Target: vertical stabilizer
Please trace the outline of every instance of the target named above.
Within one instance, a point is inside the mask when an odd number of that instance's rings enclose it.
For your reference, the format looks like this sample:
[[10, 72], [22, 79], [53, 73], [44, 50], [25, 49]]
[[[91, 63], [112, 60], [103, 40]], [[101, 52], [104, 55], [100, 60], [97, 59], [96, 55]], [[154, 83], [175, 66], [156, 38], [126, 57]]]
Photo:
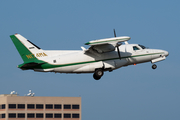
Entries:
[[36, 61], [38, 60], [35, 55], [37, 52], [41, 50], [41, 49], [31, 42], [19, 34], [14, 34], [16, 35], [11, 35], [10, 37], [12, 40], [15, 46], [24, 62], [27, 62], [25, 63], [29, 62]]

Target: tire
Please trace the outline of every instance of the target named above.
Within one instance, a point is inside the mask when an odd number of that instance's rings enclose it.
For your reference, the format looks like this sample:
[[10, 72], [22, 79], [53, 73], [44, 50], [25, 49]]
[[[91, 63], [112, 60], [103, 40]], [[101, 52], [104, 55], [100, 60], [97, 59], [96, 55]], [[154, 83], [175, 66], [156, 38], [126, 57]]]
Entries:
[[154, 63], [152, 66], [152, 69], [156, 69], [157, 67], [156, 63], [155, 65]]
[[98, 77], [94, 74], [93, 73], [93, 78], [96, 80], [98, 80], [102, 77]]
[[93, 75], [94, 79], [97, 80], [98, 80], [103, 76], [104, 72], [102, 69], [96, 69], [94, 74]]
[[102, 69], [96, 69], [94, 74], [98, 77], [102, 77], [104, 73]]

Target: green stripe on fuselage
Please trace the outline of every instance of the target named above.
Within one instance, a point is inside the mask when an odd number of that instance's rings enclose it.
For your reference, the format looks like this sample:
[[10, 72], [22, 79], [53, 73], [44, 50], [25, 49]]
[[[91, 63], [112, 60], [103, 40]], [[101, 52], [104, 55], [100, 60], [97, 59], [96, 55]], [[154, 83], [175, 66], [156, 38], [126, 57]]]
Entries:
[[[64, 67], [76, 65], [85, 64], [97, 62], [102, 61], [106, 61], [119, 59], [119, 57], [115, 58], [103, 59], [104, 60], [100, 59], [102, 60], [88, 61], [84, 62], [72, 63], [57, 65], [49, 64], [50, 63], [45, 63], [34, 68], [39, 69], [47, 69], [60, 67]], [[158, 54], [162, 54], [162, 52], [160, 53], [155, 53], [147, 54], [137, 55], [131, 56], [123, 57], [120, 59], [130, 58], [143, 56], [154, 55]]]

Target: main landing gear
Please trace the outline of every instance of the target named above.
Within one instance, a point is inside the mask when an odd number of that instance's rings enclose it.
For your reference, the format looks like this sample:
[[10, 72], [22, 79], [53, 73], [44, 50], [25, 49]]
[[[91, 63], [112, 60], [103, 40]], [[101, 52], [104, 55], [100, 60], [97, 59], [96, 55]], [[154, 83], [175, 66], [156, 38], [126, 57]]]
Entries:
[[93, 75], [93, 77], [95, 80], [99, 80], [103, 75], [104, 73], [103, 69], [96, 69]]
[[152, 66], [152, 69], [156, 69], [157, 67], [156, 63], [155, 65], [154, 63]]

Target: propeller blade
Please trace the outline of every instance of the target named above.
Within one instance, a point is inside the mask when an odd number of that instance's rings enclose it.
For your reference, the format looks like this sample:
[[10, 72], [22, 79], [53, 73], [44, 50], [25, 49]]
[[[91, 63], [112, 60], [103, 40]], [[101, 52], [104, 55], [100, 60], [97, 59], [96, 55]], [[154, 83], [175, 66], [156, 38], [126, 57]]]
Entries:
[[[117, 47], [119, 59], [121, 60], [121, 57], [119, 48], [120, 44], [119, 46], [117, 42], [116, 48]], [[116, 33], [114, 28], [113, 31], [114, 29], [114, 37], [116, 37]]]
[[116, 37], [116, 33], [114, 28], [114, 37]]
[[121, 54], [120, 56], [119, 46], [117, 46], [118, 54], [120, 61], [121, 59]]

